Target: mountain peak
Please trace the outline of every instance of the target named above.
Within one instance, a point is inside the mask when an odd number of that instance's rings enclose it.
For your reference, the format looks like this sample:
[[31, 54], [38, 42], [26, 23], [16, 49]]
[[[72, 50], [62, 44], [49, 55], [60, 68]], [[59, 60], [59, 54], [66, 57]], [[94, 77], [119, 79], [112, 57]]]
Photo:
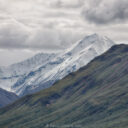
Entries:
[[101, 52], [100, 54], [102, 53], [115, 44], [112, 40], [105, 36], [102, 36], [96, 33], [85, 37], [80, 41], [75, 44], [75, 46], [73, 46], [71, 52], [75, 54], [80, 51], [82, 50], [87, 51], [89, 49], [93, 49], [97, 52], [99, 52], [97, 53]]
[[105, 39], [109, 40], [108, 39], [110, 40], [108, 37], [95, 33], [94, 34], [86, 36], [83, 40], [93, 41], [102, 40], [107, 40]]
[[[52, 123], [53, 124], [72, 124], [82, 128], [124, 128], [128, 128], [128, 89], [128, 66], [127, 62], [128, 58], [128, 46], [124, 45], [117, 45], [119, 46], [114, 46], [104, 54], [96, 58], [92, 61], [86, 66], [75, 72], [69, 75], [55, 84], [50, 88], [42, 91], [33, 95], [28, 95], [24, 97], [16, 102], [0, 110], [0, 125], [2, 128], [9, 127], [17, 128], [18, 127], [42, 127], [47, 128], [46, 124]], [[36, 118], [34, 117], [36, 112]], [[14, 120], [13, 125], [12, 120]]]
[[99, 38], [101, 36], [99, 34], [95, 33], [93, 34], [92, 34], [88, 36], [84, 37], [87, 38], [87, 37], [90, 38]]
[[59, 54], [47, 54], [43, 53], [39, 54], [27, 60], [17, 64], [15, 64], [9, 67], [5, 70], [0, 71], [0, 79], [1, 85], [0, 87], [10, 90], [21, 96], [24, 95], [38, 91], [49, 87], [53, 85], [53, 83], [61, 79], [70, 73], [75, 71], [84, 66], [97, 56], [100, 55], [110, 48], [114, 43], [109, 38], [103, 37], [97, 34], [92, 34], [94, 35], [87, 36], [83, 39], [80, 41], [76, 43], [71, 47], [63, 52]]

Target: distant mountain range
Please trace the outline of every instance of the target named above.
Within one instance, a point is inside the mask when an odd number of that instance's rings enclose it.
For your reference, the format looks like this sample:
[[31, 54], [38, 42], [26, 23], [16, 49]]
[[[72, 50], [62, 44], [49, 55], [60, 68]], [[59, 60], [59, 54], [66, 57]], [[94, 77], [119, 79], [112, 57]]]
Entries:
[[51, 87], [35, 94], [29, 95], [22, 98], [11, 105], [4, 108], [0, 110], [0, 128], [41, 128], [54, 127], [54, 128], [70, 126], [74, 128], [78, 127], [83, 128], [128, 128], [128, 45], [116, 45], [111, 48], [105, 53], [97, 57], [84, 67], [80, 68], [77, 72], [71, 73], [63, 79], [57, 82]]
[[19, 97], [15, 94], [11, 92], [9, 92], [0, 88], [0, 107], [3, 107], [17, 100], [18, 98]]
[[107, 37], [103, 37], [96, 34], [95, 34], [88, 36], [81, 40], [76, 43], [68, 49], [67, 49], [62, 52], [58, 53], [44, 53], [38, 54], [35, 56], [31, 58], [20, 63], [14, 64], [10, 66], [6, 67], [1, 67], [0, 70], [0, 87], [9, 91], [11, 91], [15, 93], [20, 96], [36, 92], [49, 87], [51, 86], [57, 81], [63, 78], [70, 73], [75, 71], [84, 66], [93, 59], [97, 56], [100, 55], [110, 48], [110, 47], [114, 45], [114, 42], [108, 38]]

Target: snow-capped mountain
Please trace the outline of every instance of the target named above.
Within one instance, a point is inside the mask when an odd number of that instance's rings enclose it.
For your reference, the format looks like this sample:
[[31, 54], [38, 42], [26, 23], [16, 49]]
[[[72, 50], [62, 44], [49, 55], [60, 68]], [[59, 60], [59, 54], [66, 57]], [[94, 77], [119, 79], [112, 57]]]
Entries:
[[13, 102], [18, 99], [18, 96], [15, 94], [11, 92], [9, 92], [0, 88], [0, 107], [3, 107]]
[[74, 44], [74, 45], [60, 53], [55, 54], [49, 53], [51, 54], [44, 54], [46, 53], [38, 54], [31, 58], [20, 63], [14, 64], [8, 67], [1, 67], [0, 70], [0, 84], [4, 86], [0, 86], [0, 87], [10, 91], [12, 91], [21, 96], [41, 90], [49, 87], [53, 85], [57, 80], [61, 79], [70, 73], [73, 72], [86, 65], [86, 64], [97, 56], [103, 53], [107, 50], [112, 46], [114, 45], [114, 42], [108, 38], [107, 37], [103, 37], [96, 34], [95, 34], [88, 36]]

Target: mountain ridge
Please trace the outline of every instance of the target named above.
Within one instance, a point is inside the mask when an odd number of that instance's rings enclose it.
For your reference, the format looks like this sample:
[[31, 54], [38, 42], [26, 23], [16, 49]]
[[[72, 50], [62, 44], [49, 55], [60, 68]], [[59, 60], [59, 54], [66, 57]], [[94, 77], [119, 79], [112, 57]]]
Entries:
[[[36, 64], [33, 66], [28, 66], [24, 67], [23, 72], [21, 67], [21, 73], [19, 70], [20, 68], [18, 64], [17, 69], [16, 67], [17, 71], [12, 69], [15, 75], [8, 78], [2, 79], [2, 77], [0, 79], [0, 84], [1, 82], [3, 86], [4, 84], [4, 89], [8, 89], [11, 91], [12, 91], [21, 96], [31, 93], [33, 93], [49, 87], [51, 86], [57, 81], [61, 79], [70, 73], [75, 71], [79, 69], [80, 67], [84, 66], [95, 57], [101, 54], [114, 45], [114, 42], [107, 38], [108, 37], [103, 37], [96, 34], [85, 37], [83, 40], [82, 40], [78, 42], [74, 45], [68, 49], [61, 53], [57, 54], [49, 54], [48, 56], [42, 57], [39, 56], [39, 60], [37, 58], [37, 60], [33, 60]], [[7, 73], [4, 74], [9, 74], [7, 70]], [[1, 77], [2, 75], [0, 73], [0, 75]], [[19, 73], [20, 75], [16, 74]], [[38, 61], [39, 61], [39, 63], [38, 65]]]
[[9, 104], [10, 104], [18, 99], [19, 97], [15, 94], [11, 92], [9, 92], [0, 88], [0, 107], [4, 107]]
[[92, 60], [89, 64], [79, 69], [78, 71], [71, 73], [63, 79], [57, 82], [51, 87], [40, 92], [32, 95], [32, 94], [24, 97], [12, 104], [0, 110], [0, 125], [2, 128], [9, 127], [17, 128], [22, 127], [26, 128], [29, 127], [41, 127], [45, 128], [50, 124], [55, 126], [55, 128], [59, 125], [61, 126], [68, 125], [78, 126], [86, 128], [90, 127], [93, 128], [97, 127], [100, 128], [127, 128], [128, 122], [127, 110], [128, 104], [128, 78], [128, 64], [127, 66], [128, 58], [128, 45], [116, 45], [109, 49], [108, 51]]

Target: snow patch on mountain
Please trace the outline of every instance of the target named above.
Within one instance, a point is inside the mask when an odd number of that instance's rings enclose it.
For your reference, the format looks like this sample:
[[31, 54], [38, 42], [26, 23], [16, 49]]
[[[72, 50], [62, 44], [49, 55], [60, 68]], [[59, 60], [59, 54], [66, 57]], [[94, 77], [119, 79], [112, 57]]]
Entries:
[[98, 34], [95, 34], [88, 36], [74, 44], [74, 45], [60, 53], [54, 54], [55, 53], [45, 54], [46, 53], [39, 54], [29, 59], [17, 64], [12, 65], [8, 67], [4, 67], [0, 68], [0, 83], [4, 86], [0, 86], [0, 87], [14, 92], [18, 95], [22, 96], [27, 94], [36, 92], [42, 89], [48, 88], [49, 87], [53, 85], [56, 81], [61, 79], [70, 73], [75, 71], [84, 66], [93, 59], [97, 56], [100, 55], [114, 45], [113, 41], [106, 37], [100, 36]]

